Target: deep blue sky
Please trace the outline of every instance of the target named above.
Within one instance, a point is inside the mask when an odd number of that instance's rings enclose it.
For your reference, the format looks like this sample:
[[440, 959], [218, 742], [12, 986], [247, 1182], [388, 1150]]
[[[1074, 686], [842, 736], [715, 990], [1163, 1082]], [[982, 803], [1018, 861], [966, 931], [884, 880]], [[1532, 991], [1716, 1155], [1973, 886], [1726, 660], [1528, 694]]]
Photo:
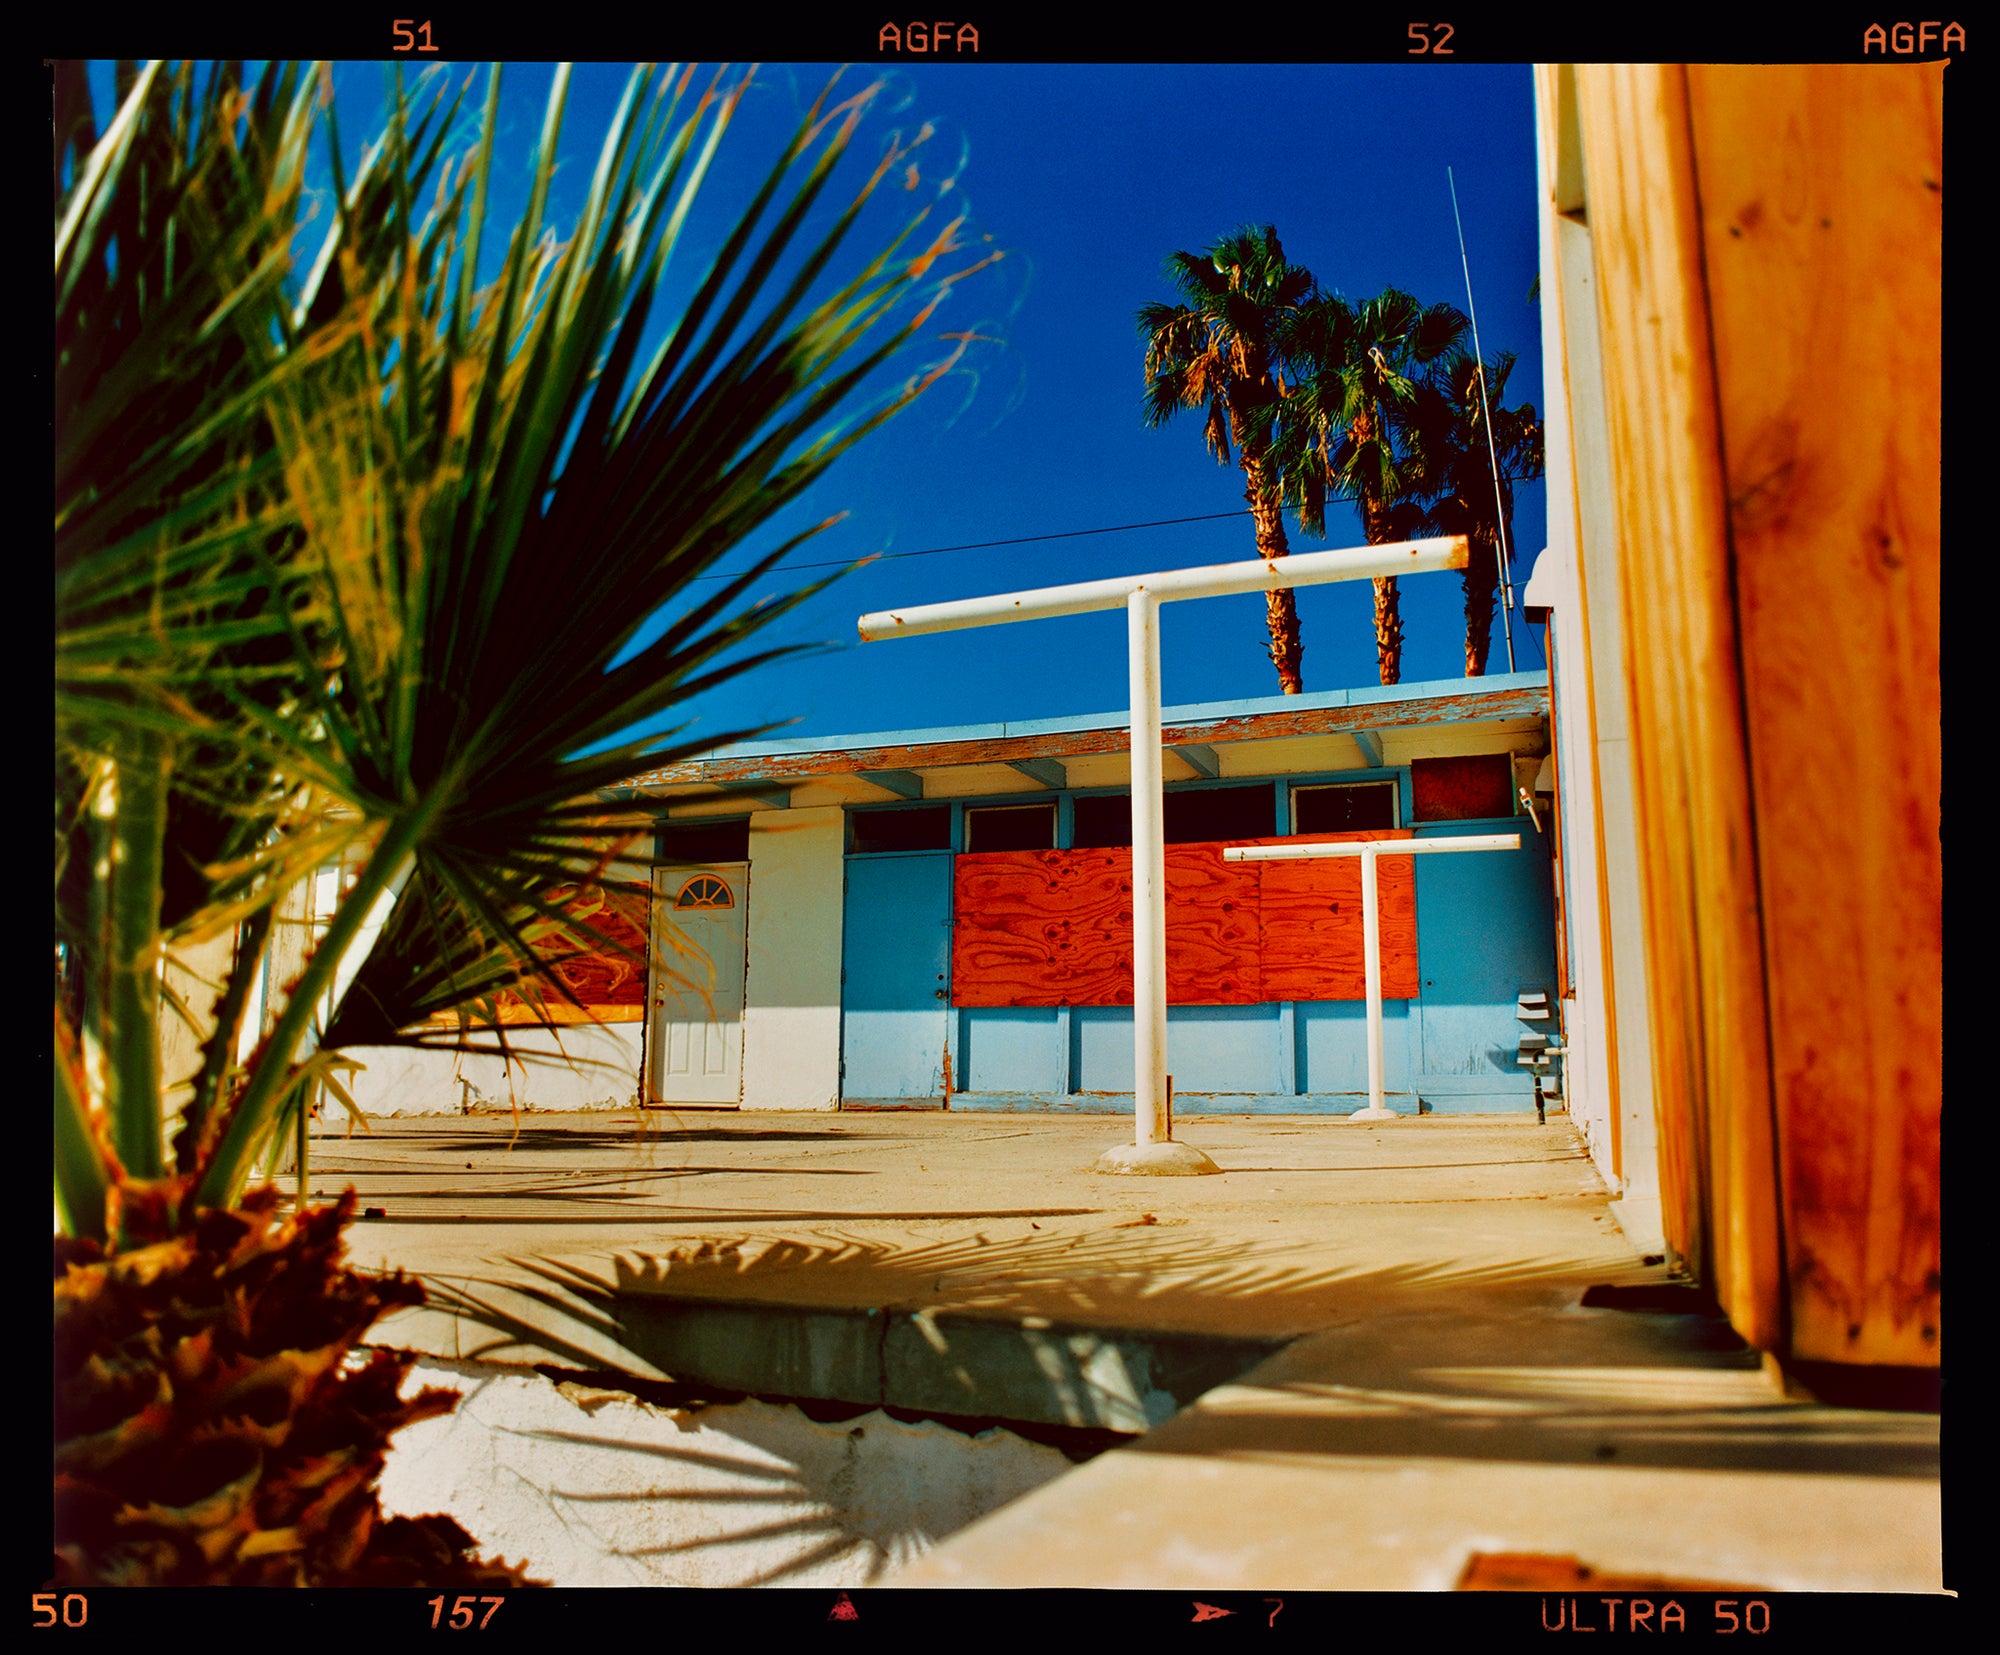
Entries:
[[[1196, 414], [1150, 430], [1141, 419], [1140, 304], [1174, 296], [1161, 267], [1170, 250], [1203, 248], [1244, 224], [1274, 223], [1290, 258], [1354, 299], [1395, 284], [1425, 301], [1466, 302], [1445, 167], [1455, 169], [1485, 353], [1519, 353], [1507, 400], [1541, 403], [1530, 69], [1525, 66], [904, 65], [889, 69], [900, 110], [874, 115], [844, 174], [856, 185], [889, 131], [933, 124], [920, 190], [882, 203], [900, 216], [937, 189], [1006, 257], [953, 294], [928, 331], [979, 333], [966, 367], [839, 462], [782, 529], [845, 510], [847, 519], [796, 554], [802, 564], [890, 554], [843, 579], [773, 631], [777, 639], [836, 647], [761, 669], [693, 709], [705, 731], [790, 720], [801, 734], [897, 729], [1106, 711], [1126, 704], [1123, 616], [1097, 615], [868, 645], [853, 642], [856, 616], [875, 609], [1256, 555], [1239, 474], [1206, 455]], [[1164, 616], [1165, 691], [1169, 704], [1276, 694], [1257, 597], [1170, 605]], [[682, 281], [698, 276], [721, 230], [830, 71], [817, 65], [762, 68], [675, 263]], [[1300, 593], [1306, 688], [1321, 690], [1376, 682], [1368, 583], [1359, 581]], [[1455, 574], [1404, 581], [1404, 682], [1461, 675], [1462, 597]], [[506, 69], [488, 259], [514, 216], [553, 68], [522, 63]], [[627, 69], [584, 63], [576, 69], [550, 221], [567, 230]], [[353, 62], [335, 70], [344, 137], [351, 148], [375, 129], [385, 65]], [[1514, 522], [1519, 582], [1543, 541], [1543, 489], [1522, 488]], [[1352, 511], [1334, 506], [1323, 543], [1288, 525], [1294, 551], [1362, 543]], [[1220, 520], [1059, 539], [1027, 538], [1210, 515]], [[1519, 665], [1542, 665], [1536, 642], [1516, 625]], [[1002, 539], [1026, 543], [924, 556], [899, 555]], [[852, 244], [857, 259], [887, 220], [877, 213]], [[926, 340], [905, 363], [916, 368], [944, 347]], [[1489, 671], [1506, 667], [1497, 623]]]
[[[1426, 300], [1465, 301], [1445, 167], [1455, 168], [1485, 351], [1519, 352], [1508, 400], [1541, 402], [1530, 74], [1526, 67], [986, 67], [908, 72], [912, 113], [963, 137], [959, 190], [1007, 262], [938, 318], [941, 328], [974, 325], [1005, 342], [980, 354], [978, 384], [945, 385], [835, 468], [819, 489], [828, 507], [853, 514], [801, 558], [907, 551], [1242, 510], [1242, 475], [1206, 455], [1196, 415], [1150, 430], [1140, 418], [1142, 348], [1132, 315], [1143, 302], [1173, 297], [1160, 266], [1169, 250], [1202, 248], [1243, 223], [1275, 223], [1290, 257], [1355, 299], [1396, 284]], [[1232, 519], [918, 557], [888, 557], [841, 581], [787, 628], [793, 636], [838, 642], [839, 652], [761, 671], [710, 712], [738, 718], [797, 718], [806, 733], [887, 729], [1100, 711], [1126, 703], [1122, 616], [1101, 615], [854, 646], [853, 619], [864, 610], [1255, 555], [1247, 515]], [[1262, 600], [1253, 598], [1170, 605], [1164, 624], [1165, 695], [1173, 703], [1276, 693], [1275, 674], [1262, 653]], [[1300, 602], [1309, 690], [1376, 682], [1367, 583], [1303, 591]], [[1462, 674], [1462, 596], [1454, 574], [1404, 581], [1405, 682]], [[1524, 488], [1515, 521], [1521, 579], [1543, 541], [1542, 488]], [[1360, 544], [1358, 522], [1342, 509], [1322, 543], [1293, 532], [1294, 550]], [[1519, 664], [1540, 667], [1539, 650], [1517, 627]], [[1490, 671], [1506, 667], [1497, 625]]]
[[[1276, 224], [1289, 256], [1355, 299], [1397, 284], [1427, 301], [1465, 302], [1445, 167], [1455, 170], [1485, 350], [1519, 352], [1508, 400], [1541, 402], [1530, 71], [1525, 67], [904, 65], [890, 71], [900, 84], [850, 161], [857, 177], [889, 130], [933, 124], [920, 192], [885, 203], [900, 213], [952, 176], [945, 194], [1006, 257], [947, 301], [931, 331], [973, 331], [994, 342], [833, 468], [788, 526], [845, 510], [849, 517], [796, 555], [803, 564], [888, 552], [782, 623], [778, 636], [834, 649], [758, 670], [698, 709], [708, 729], [790, 720], [798, 733], [886, 730], [1103, 711], [1126, 704], [1123, 617], [1098, 615], [869, 645], [854, 644], [854, 619], [865, 610], [1255, 555], [1239, 474], [1207, 456], [1194, 415], [1148, 430], [1140, 416], [1142, 346], [1132, 316], [1145, 301], [1173, 296], [1160, 267], [1168, 251], [1201, 248], [1247, 222]], [[1170, 605], [1163, 630], [1165, 690], [1169, 703], [1275, 694], [1275, 675], [1263, 653], [1262, 600], [1253, 598]], [[719, 224], [828, 74], [822, 67], [765, 67], [706, 200]], [[1308, 689], [1375, 683], [1369, 588], [1364, 581], [1300, 594]], [[1462, 597], [1456, 575], [1405, 580], [1405, 682], [1462, 674]], [[578, 195], [623, 70], [587, 64], [576, 70], [565, 185]], [[544, 64], [509, 68], [502, 140], [524, 165], [551, 71]], [[1223, 520], [911, 557], [893, 554], [1223, 513]], [[1542, 489], [1528, 486], [1516, 511], [1521, 579], [1543, 541]], [[1336, 508], [1324, 543], [1293, 532], [1294, 549], [1361, 543], [1353, 512]], [[1540, 666], [1536, 644], [1517, 627], [1519, 664]], [[685, 270], [698, 271], [705, 251], [698, 223]], [[379, 67], [355, 64], [346, 79], [377, 81]], [[1490, 671], [1505, 668], [1497, 625]]]

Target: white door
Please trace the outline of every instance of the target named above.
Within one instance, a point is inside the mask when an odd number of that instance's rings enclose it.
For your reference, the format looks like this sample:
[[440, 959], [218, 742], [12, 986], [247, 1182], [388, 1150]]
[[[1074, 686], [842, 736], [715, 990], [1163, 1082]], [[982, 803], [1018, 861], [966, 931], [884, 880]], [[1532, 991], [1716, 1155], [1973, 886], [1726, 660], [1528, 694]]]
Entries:
[[740, 1105], [746, 963], [747, 863], [655, 868], [654, 944], [649, 976], [648, 1101], [660, 1104]]

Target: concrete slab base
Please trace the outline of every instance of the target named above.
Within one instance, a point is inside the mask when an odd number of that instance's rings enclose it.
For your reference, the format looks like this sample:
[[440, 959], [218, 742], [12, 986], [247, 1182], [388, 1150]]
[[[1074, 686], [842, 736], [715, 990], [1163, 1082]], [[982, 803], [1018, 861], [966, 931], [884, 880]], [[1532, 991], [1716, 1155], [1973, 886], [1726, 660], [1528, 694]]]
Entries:
[[1141, 1145], [1136, 1143], [1119, 1145], [1107, 1150], [1099, 1157], [1092, 1170], [1100, 1173], [1161, 1176], [1183, 1176], [1217, 1174], [1222, 1170], [1208, 1155], [1183, 1142], [1167, 1141]]
[[390, 1516], [448, 1510], [490, 1554], [524, 1564], [531, 1578], [562, 1586], [850, 1587], [871, 1584], [888, 1568], [911, 1563], [941, 1539], [1073, 1469], [1061, 1451], [997, 1428], [971, 1435], [930, 1422], [910, 1424], [876, 1411], [821, 1423], [794, 1408], [752, 1400], [720, 1405], [663, 1408], [618, 1391], [508, 1368], [430, 1360], [413, 1368], [406, 1390], [440, 1387], [462, 1393], [456, 1410], [398, 1432], [385, 1462], [380, 1493]]

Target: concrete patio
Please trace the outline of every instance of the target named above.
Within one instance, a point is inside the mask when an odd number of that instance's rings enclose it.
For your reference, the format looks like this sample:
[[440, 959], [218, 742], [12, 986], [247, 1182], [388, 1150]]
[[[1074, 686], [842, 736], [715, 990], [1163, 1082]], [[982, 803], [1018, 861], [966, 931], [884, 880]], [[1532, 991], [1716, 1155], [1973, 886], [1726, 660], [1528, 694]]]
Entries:
[[382, 1325], [377, 1340], [451, 1361], [624, 1373], [686, 1391], [885, 1405], [958, 1421], [1074, 1429], [1122, 1442], [945, 1539], [887, 1579], [893, 1585], [1412, 1590], [1520, 1576], [1551, 1589], [1613, 1579], [1774, 1590], [1940, 1591], [1939, 1416], [1824, 1405], [1781, 1385], [1739, 1341], [1630, 1247], [1565, 1116], [1423, 1116], [1366, 1126], [1331, 1117], [1194, 1117], [1175, 1128], [1223, 1167], [1221, 1177], [1117, 1178], [1088, 1170], [1126, 1125], [1115, 1116], [618, 1112], [585, 1115], [481, 1114], [381, 1120], [368, 1135], [322, 1130], [311, 1148], [315, 1195], [357, 1189], [356, 1262], [421, 1274], [435, 1304]]

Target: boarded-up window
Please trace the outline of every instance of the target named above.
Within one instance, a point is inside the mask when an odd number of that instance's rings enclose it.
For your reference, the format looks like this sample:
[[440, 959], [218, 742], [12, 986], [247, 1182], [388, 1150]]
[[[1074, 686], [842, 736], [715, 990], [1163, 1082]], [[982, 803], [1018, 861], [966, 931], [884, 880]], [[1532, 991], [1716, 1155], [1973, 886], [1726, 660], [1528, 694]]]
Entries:
[[1511, 816], [1515, 814], [1512, 760], [1506, 753], [1414, 760], [1411, 766], [1414, 819], [1419, 822], [1453, 821]]
[[[644, 1018], [650, 893], [646, 889], [608, 881], [555, 886], [544, 894], [551, 905], [565, 913], [570, 924], [539, 917], [525, 932], [539, 954], [554, 962], [553, 972], [568, 993], [552, 985], [526, 985], [518, 990], [502, 990], [493, 999], [501, 1023], [639, 1022]], [[455, 1026], [455, 1016], [448, 1014], [432, 1020], [432, 1027]]]
[[[1359, 864], [1354, 858], [1229, 864], [1220, 843], [1172, 845], [1165, 850], [1168, 1001], [1185, 1005], [1253, 1004], [1275, 1000], [1359, 999], [1365, 996]], [[955, 863], [952, 1000], [958, 1006], [1129, 1005], [1132, 992], [1132, 894], [1130, 849], [1110, 848], [963, 855]], [[1412, 859], [1390, 856], [1378, 863], [1384, 995], [1411, 998], [1418, 990]], [[1409, 830], [1384, 830], [1383, 836], [1406, 837]]]

